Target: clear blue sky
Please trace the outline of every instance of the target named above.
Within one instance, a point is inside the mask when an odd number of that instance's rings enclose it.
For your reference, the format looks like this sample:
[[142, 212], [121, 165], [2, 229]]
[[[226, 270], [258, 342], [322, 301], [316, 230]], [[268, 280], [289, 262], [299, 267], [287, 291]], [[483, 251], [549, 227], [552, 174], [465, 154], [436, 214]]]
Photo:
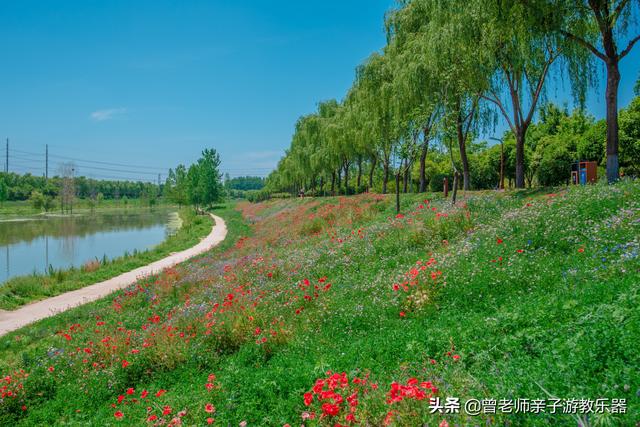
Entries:
[[[0, 138], [10, 137], [10, 146], [16, 150], [9, 162], [11, 171], [44, 173], [44, 144], [50, 144], [51, 173], [65, 156], [137, 167], [77, 162], [81, 174], [102, 177], [153, 178], [155, 173], [177, 164], [194, 162], [203, 148], [214, 147], [222, 154], [223, 170], [235, 175], [252, 174], [265, 175], [288, 147], [296, 118], [313, 110], [319, 100], [342, 97], [353, 80], [354, 68], [372, 52], [384, 46], [383, 14], [394, 4], [393, 0], [225, 1], [23, 1], [0, 3], [0, 59]], [[628, 104], [640, 62], [640, 47], [623, 61], [623, 80], [620, 93], [620, 106]], [[570, 102], [569, 87], [556, 81], [549, 97]], [[602, 89], [589, 99], [589, 109], [600, 118], [603, 114]]]

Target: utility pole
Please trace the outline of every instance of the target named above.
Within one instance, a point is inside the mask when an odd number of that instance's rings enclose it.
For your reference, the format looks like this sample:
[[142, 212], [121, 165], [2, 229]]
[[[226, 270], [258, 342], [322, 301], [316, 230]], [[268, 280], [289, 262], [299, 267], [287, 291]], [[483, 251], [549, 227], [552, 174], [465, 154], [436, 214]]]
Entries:
[[45, 179], [48, 180], [48, 144], [46, 144], [46, 148], [45, 163]]

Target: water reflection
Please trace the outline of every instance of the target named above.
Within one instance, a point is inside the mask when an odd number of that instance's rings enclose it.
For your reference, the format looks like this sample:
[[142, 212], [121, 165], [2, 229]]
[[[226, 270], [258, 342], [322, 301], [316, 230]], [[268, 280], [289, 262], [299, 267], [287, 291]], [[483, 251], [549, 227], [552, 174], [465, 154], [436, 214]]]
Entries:
[[56, 216], [0, 221], [0, 249], [4, 247], [5, 255], [4, 260], [0, 262], [0, 272], [4, 273], [0, 280], [5, 281], [12, 277], [47, 271], [49, 266], [60, 268], [78, 267], [88, 261], [105, 256], [112, 258], [120, 256], [127, 252], [140, 251], [155, 246], [176, 230], [175, 211], [157, 209], [153, 211], [140, 210], [113, 211], [73, 216]]

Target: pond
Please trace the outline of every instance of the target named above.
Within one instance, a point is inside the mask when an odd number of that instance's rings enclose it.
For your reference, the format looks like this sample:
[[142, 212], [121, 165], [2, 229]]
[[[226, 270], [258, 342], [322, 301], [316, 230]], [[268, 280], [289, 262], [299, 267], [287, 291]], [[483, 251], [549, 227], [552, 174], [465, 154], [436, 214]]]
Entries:
[[47, 272], [50, 266], [55, 269], [75, 267], [79, 267], [88, 262], [105, 257], [111, 259], [136, 251], [144, 251], [160, 243], [179, 228], [180, 222], [177, 212], [165, 209], [144, 210], [128, 209], [129, 210], [106, 211], [75, 215], [55, 215], [10, 219], [0, 219], [0, 284], [13, 277]]

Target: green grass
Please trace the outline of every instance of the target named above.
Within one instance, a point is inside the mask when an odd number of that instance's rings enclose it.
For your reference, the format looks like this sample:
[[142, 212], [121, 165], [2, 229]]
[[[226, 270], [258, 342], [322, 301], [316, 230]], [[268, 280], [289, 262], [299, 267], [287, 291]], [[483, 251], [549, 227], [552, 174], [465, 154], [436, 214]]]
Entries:
[[23, 305], [84, 287], [116, 276], [165, 257], [174, 252], [186, 249], [196, 244], [210, 232], [213, 223], [212, 219], [206, 216], [197, 216], [190, 208], [182, 208], [179, 212], [182, 222], [182, 226], [174, 235], [170, 236], [154, 248], [144, 251], [127, 254], [117, 258], [98, 260], [92, 268], [53, 269], [46, 274], [35, 274], [12, 278], [0, 286], [0, 309], [13, 310]]
[[[116, 200], [104, 200], [97, 206], [91, 207], [90, 200], [86, 199], [76, 199], [73, 206], [74, 213], [83, 213], [91, 211], [101, 211], [117, 209], [123, 209], [148, 208], [143, 199], [127, 199], [126, 202], [122, 199]], [[41, 209], [35, 209], [30, 201], [5, 201], [0, 204], [0, 218], [10, 218], [18, 216], [23, 216], [40, 215], [46, 213]], [[60, 205], [55, 205], [57, 206], [48, 213], [55, 214], [60, 213]], [[164, 204], [161, 198], [155, 206], [161, 206]]]
[[[627, 414], [588, 415], [581, 425], [633, 425], [640, 417], [640, 357], [636, 348], [640, 338], [640, 241], [640, 182], [624, 182], [611, 187], [602, 185], [562, 190], [557, 194], [469, 193], [464, 207], [454, 208], [437, 196], [403, 195], [401, 218], [395, 217], [393, 197], [363, 196], [345, 198], [289, 199], [241, 206], [244, 216], [226, 206], [217, 213], [226, 219], [230, 234], [220, 247], [177, 268], [104, 299], [42, 321], [0, 338], [0, 371], [10, 376], [17, 397], [0, 402], [0, 424], [139, 425], [151, 414], [168, 424], [176, 416], [186, 425], [205, 425], [209, 416], [219, 425], [301, 425], [304, 411], [322, 412], [317, 396], [308, 408], [302, 398], [330, 370], [377, 383], [377, 390], [355, 385], [335, 389], [345, 398], [357, 387], [361, 387], [355, 415], [361, 425], [380, 425], [390, 410], [393, 425], [481, 425], [577, 425], [577, 419], [567, 414], [500, 414], [475, 417], [467, 414], [430, 414], [427, 402], [408, 398], [393, 404], [386, 403], [392, 382], [407, 384], [411, 377], [437, 386], [437, 396], [484, 399], [547, 398], [547, 392], [562, 398], [627, 398]], [[339, 404], [339, 416], [304, 421], [305, 425], [347, 424], [347, 400]], [[207, 402], [216, 406], [213, 414], [205, 412]], [[151, 394], [141, 402], [140, 391], [149, 390]], [[14, 373], [22, 369], [30, 375], [25, 379]], [[162, 416], [165, 405], [173, 412]], [[156, 398], [159, 389], [168, 391]]]

